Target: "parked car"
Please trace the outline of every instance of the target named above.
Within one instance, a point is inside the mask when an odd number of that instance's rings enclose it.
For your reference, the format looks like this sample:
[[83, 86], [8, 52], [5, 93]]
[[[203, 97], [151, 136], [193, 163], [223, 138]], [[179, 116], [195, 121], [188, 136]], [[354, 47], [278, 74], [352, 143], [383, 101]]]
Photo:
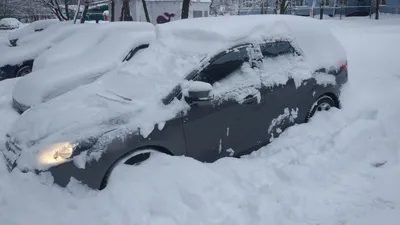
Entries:
[[4, 19], [0, 19], [0, 30], [12, 30], [17, 29], [23, 26], [23, 24], [18, 20], [14, 18], [2, 18]]
[[29, 34], [30, 34], [41, 31], [49, 27], [50, 26], [60, 22], [58, 19], [50, 19], [48, 20], [43, 20], [35, 21], [26, 26], [25, 26], [22, 28], [14, 31], [9, 34], [9, 41], [12, 47], [13, 46], [17, 46], [17, 43], [19, 39], [25, 36], [29, 36]]
[[149, 23], [137, 23], [137, 27], [129, 30], [120, 29], [116, 29], [106, 36], [102, 38], [100, 42], [84, 53], [71, 59], [62, 61], [41, 69], [39, 69], [20, 79], [14, 88], [13, 93], [13, 106], [20, 114], [34, 106], [50, 100], [74, 89], [80, 86], [85, 85], [94, 81], [103, 75], [119, 66], [123, 63], [130, 60], [136, 53], [148, 47], [150, 43], [155, 37], [154, 26]]
[[0, 56], [0, 80], [3, 80], [9, 78], [21, 77], [31, 72], [33, 64], [34, 59], [42, 53], [63, 40], [72, 35], [79, 30], [87, 29], [91, 26], [96, 26], [96, 24], [79, 24], [65, 23], [64, 25], [55, 29], [48, 29], [40, 33], [35, 39], [28, 42], [15, 47], [11, 47], [4, 51]]
[[114, 72], [108, 74], [89, 84], [32, 108], [20, 116], [8, 133], [4, 154], [9, 170], [18, 169], [26, 172], [33, 171], [38, 174], [48, 171], [54, 178], [54, 182], [65, 187], [73, 178], [92, 188], [101, 189], [105, 187], [113, 169], [122, 164], [137, 165], [148, 159], [153, 154], [185, 155], [203, 162], [212, 162], [222, 157], [239, 157], [267, 144], [293, 124], [306, 122], [317, 112], [340, 106], [340, 89], [347, 80], [347, 62], [344, 49], [322, 22], [313, 19], [284, 15], [254, 15], [250, 16], [211, 17], [175, 21], [157, 26], [157, 39], [141, 55]]

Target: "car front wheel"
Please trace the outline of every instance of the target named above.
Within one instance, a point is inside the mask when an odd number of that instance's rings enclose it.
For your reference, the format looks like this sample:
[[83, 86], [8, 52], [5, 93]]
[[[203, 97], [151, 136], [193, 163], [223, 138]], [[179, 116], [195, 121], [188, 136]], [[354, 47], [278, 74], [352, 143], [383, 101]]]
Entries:
[[330, 96], [326, 95], [324, 95], [316, 100], [310, 108], [310, 109], [307, 115], [305, 123], [306, 122], [308, 122], [311, 117], [314, 116], [317, 111], [327, 111], [331, 109], [333, 107], [337, 107], [335, 102]]
[[32, 66], [28, 65], [24, 65], [26, 66], [23, 66], [19, 69], [18, 70], [16, 74], [16, 77], [21, 77], [26, 75], [30, 73], [31, 71], [32, 73]]

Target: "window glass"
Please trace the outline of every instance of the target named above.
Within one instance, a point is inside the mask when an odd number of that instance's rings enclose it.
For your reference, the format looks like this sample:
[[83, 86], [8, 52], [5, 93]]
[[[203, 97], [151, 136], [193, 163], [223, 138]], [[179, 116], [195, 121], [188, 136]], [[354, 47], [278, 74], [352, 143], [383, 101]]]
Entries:
[[247, 52], [247, 46], [239, 46], [241, 47], [234, 48], [220, 54], [216, 56], [214, 60], [201, 72], [197, 76], [195, 80], [199, 81], [203, 81], [212, 84], [221, 80], [229, 75], [233, 72], [241, 68], [244, 62], [248, 62], [249, 58]]
[[275, 57], [281, 55], [292, 53], [294, 52], [294, 50], [290, 43], [286, 41], [279, 41], [275, 42], [268, 42], [261, 45], [261, 50], [264, 57]]
[[203, 11], [195, 10], [193, 12], [193, 18], [195, 18], [202, 17], [202, 12]]

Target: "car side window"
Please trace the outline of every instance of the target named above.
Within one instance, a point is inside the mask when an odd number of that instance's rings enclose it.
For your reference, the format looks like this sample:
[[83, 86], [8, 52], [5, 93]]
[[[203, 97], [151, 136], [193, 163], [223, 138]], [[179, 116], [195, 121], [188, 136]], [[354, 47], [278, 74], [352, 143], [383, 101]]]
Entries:
[[142, 44], [144, 45], [139, 45], [139, 46], [131, 50], [128, 54], [123, 61], [123, 62], [128, 61], [136, 54], [140, 51], [145, 49], [149, 47], [149, 44]]
[[259, 96], [259, 89], [261, 86], [261, 79], [256, 67], [253, 67], [251, 58], [254, 58], [254, 46], [250, 45], [244, 45], [227, 51], [218, 56], [201, 72], [199, 74], [195, 80], [210, 83], [213, 87], [211, 94], [215, 100], [219, 101], [232, 100], [241, 103], [250, 96]]
[[232, 73], [237, 70], [241, 68], [244, 63], [249, 61], [249, 57], [248, 54], [247, 49], [250, 45], [246, 45], [230, 49], [217, 55], [206, 68], [197, 75], [194, 80], [206, 82], [212, 85], [217, 82], [227, 77]]
[[280, 55], [286, 55], [284, 54], [294, 53], [295, 51], [294, 49], [289, 42], [285, 41], [278, 41], [274, 42], [267, 42], [260, 45], [261, 51], [264, 57], [276, 57]]

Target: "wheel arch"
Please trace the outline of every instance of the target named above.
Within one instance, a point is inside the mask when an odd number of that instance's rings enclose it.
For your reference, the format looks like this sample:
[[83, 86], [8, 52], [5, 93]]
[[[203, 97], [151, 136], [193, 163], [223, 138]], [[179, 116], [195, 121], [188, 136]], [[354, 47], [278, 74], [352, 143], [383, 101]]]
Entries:
[[132, 153], [147, 149], [150, 149], [155, 151], [173, 156], [174, 154], [168, 149], [162, 146], [156, 145], [146, 145], [129, 151], [123, 155], [113, 162], [104, 175], [102, 180], [100, 184], [99, 190], [103, 190], [107, 185], [111, 172], [112, 172], [116, 165]]
[[340, 109], [341, 108], [341, 104], [338, 96], [332, 92], [328, 92], [321, 94], [316, 100], [324, 96], [328, 96], [328, 97], [332, 98], [335, 103], [336, 107]]

